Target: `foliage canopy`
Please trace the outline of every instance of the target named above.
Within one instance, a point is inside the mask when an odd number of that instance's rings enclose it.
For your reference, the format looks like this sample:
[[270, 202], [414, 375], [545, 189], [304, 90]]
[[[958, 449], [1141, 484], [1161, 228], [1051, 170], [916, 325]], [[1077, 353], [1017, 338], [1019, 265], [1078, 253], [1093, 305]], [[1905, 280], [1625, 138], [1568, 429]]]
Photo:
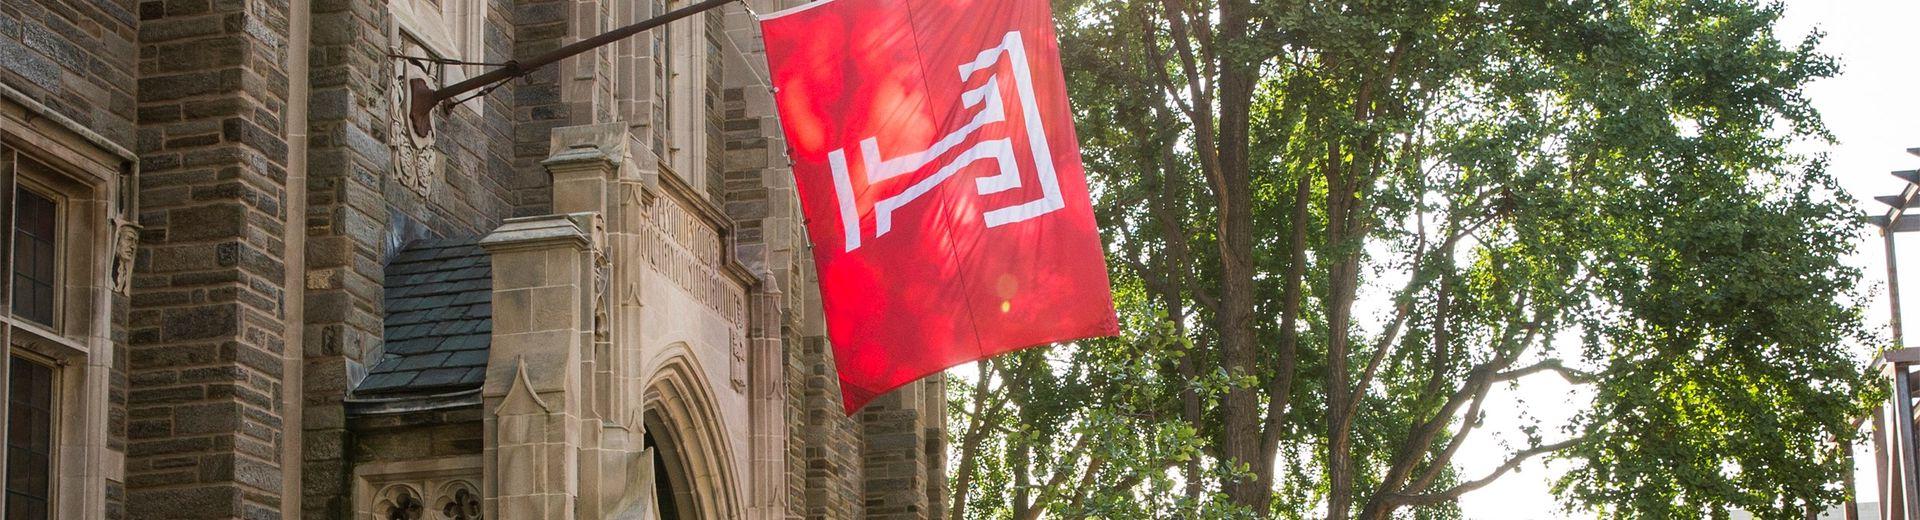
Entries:
[[[966, 518], [1106, 517], [1452, 518], [1454, 500], [1536, 456], [1559, 457], [1574, 468], [1554, 486], [1564, 505], [1618, 518], [1722, 518], [1734, 507], [1768, 518], [1798, 518], [1812, 505], [1837, 503], [1845, 461], [1835, 455], [1869, 389], [1846, 346], [1869, 342], [1852, 295], [1859, 275], [1841, 263], [1858, 224], [1820, 160], [1790, 153], [1792, 143], [1829, 139], [1801, 90], [1836, 69], [1812, 39], [1783, 43], [1772, 32], [1781, 7], [1747, 0], [1058, 0], [1055, 7], [1079, 132], [1107, 244], [1124, 336], [1014, 354], [980, 364], [981, 379], [953, 388], [954, 506]], [[1489, 391], [1552, 376], [1583, 386], [1593, 399], [1568, 428], [1528, 429], [1529, 441], [1493, 474], [1459, 474], [1453, 457], [1480, 424]]]

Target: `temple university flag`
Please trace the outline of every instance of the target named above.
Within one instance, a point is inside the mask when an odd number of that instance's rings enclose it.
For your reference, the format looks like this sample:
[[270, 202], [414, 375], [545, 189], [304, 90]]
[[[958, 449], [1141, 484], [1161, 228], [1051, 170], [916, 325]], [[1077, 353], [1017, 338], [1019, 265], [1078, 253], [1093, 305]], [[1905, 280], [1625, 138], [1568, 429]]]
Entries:
[[772, 83], [815, 256], [827, 325], [849, 414], [887, 391], [955, 365], [1039, 344], [1118, 334], [1116, 316], [1073, 127], [1048, 0], [824, 0], [768, 16], [762, 24]]

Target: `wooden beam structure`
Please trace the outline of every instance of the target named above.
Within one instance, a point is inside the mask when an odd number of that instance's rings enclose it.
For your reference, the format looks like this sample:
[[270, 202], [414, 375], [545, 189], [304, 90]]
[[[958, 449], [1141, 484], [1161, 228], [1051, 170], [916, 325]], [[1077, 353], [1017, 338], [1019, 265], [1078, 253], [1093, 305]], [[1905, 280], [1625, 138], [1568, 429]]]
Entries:
[[[1920, 520], [1920, 454], [1916, 454], [1915, 393], [1915, 365], [1920, 365], [1920, 348], [1905, 348], [1899, 281], [1896, 236], [1901, 233], [1920, 231], [1920, 218], [1904, 219], [1904, 214], [1909, 208], [1920, 207], [1920, 170], [1901, 170], [1890, 173], [1903, 182], [1898, 195], [1879, 196], [1874, 199], [1890, 207], [1884, 214], [1870, 216], [1866, 220], [1874, 225], [1883, 237], [1890, 316], [1891, 348], [1875, 359], [1874, 364], [1883, 382], [1889, 385], [1889, 397], [1873, 418], [1874, 458], [1880, 502], [1880, 520]], [[1858, 520], [1858, 508], [1851, 493], [1843, 510], [1848, 520]], [[1920, 157], [1920, 148], [1908, 148], [1907, 153]], [[1847, 475], [1848, 490], [1854, 489], [1852, 475]]]

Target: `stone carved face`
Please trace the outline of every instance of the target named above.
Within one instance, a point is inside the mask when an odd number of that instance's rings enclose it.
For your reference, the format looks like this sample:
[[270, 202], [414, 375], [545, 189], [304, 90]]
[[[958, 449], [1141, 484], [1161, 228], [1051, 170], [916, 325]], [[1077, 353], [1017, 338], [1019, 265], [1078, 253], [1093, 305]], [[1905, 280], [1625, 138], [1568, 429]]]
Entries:
[[125, 295], [129, 293], [139, 238], [138, 228], [129, 222], [116, 218], [116, 231], [114, 247], [114, 263], [112, 277], [112, 281], [115, 291]]

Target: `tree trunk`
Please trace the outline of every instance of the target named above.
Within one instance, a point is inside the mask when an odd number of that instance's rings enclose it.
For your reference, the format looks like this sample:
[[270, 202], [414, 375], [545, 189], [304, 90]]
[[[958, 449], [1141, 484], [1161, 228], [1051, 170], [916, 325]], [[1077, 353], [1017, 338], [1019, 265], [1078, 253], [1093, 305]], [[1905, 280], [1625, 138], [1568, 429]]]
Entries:
[[959, 462], [956, 466], [956, 472], [952, 493], [950, 518], [957, 520], [964, 519], [967, 506], [967, 499], [977, 464], [977, 455], [982, 443], [990, 431], [998, 425], [988, 419], [985, 403], [990, 399], [987, 394], [991, 374], [987, 360], [976, 361], [978, 377], [972, 396], [973, 401], [972, 424], [962, 441]]
[[[1234, 376], [1255, 376], [1258, 372], [1254, 357], [1257, 350], [1254, 321], [1253, 211], [1251, 206], [1250, 133], [1251, 100], [1258, 80], [1257, 64], [1241, 62], [1221, 49], [1230, 49], [1247, 36], [1245, 0], [1223, 0], [1220, 6], [1220, 22], [1211, 55], [1219, 60], [1219, 121], [1217, 147], [1219, 184], [1214, 195], [1220, 206], [1218, 243], [1222, 277], [1221, 326], [1224, 368]], [[1223, 400], [1223, 451], [1229, 462], [1257, 471], [1262, 466], [1264, 438], [1261, 431], [1263, 417], [1259, 409], [1260, 389], [1237, 382], [1230, 386]], [[1263, 517], [1267, 515], [1269, 490], [1263, 488], [1254, 475], [1234, 479], [1224, 488], [1232, 502], [1250, 508]], [[1195, 107], [1206, 111], [1212, 107]]]
[[1263, 497], [1262, 503], [1270, 500], [1275, 476], [1275, 459], [1289, 408], [1298, 355], [1298, 324], [1306, 266], [1306, 241], [1311, 182], [1304, 176], [1296, 183], [1289, 250], [1290, 258], [1283, 296], [1278, 365], [1267, 390], [1268, 408], [1260, 450], [1261, 458], [1256, 468], [1256, 485]]
[[1356, 200], [1348, 163], [1339, 145], [1330, 145], [1323, 171], [1327, 178], [1328, 248], [1329, 265], [1328, 296], [1324, 303], [1329, 332], [1326, 382], [1328, 427], [1327, 440], [1328, 520], [1345, 520], [1349, 517], [1353, 499], [1350, 434], [1352, 402], [1356, 397], [1352, 388], [1348, 359], [1351, 351], [1351, 310], [1355, 297], [1359, 264], [1357, 244], [1351, 244], [1351, 216]]

